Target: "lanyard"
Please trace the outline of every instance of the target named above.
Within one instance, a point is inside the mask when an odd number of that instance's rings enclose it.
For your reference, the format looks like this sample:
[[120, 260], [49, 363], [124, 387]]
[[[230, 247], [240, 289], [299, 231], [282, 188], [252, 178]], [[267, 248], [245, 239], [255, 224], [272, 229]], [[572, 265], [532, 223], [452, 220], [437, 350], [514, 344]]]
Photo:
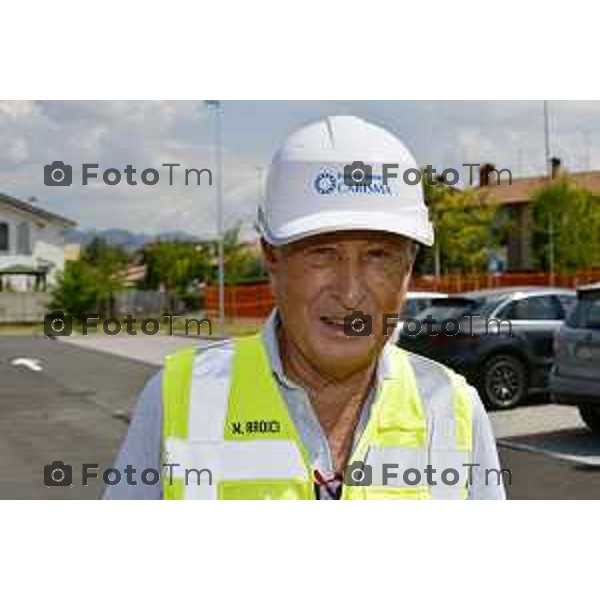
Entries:
[[338, 500], [341, 498], [343, 478], [340, 474], [334, 472], [333, 476], [327, 477], [317, 469], [313, 470], [315, 492], [316, 498], [320, 500]]

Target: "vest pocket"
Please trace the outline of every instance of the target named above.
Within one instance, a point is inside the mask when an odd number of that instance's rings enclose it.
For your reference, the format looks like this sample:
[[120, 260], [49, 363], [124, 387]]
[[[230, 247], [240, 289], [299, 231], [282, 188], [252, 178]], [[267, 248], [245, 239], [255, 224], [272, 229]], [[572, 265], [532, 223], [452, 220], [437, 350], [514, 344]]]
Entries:
[[223, 481], [218, 483], [217, 495], [218, 500], [305, 500], [314, 499], [313, 484], [310, 482], [306, 482], [295, 480], [279, 480], [231, 480]]

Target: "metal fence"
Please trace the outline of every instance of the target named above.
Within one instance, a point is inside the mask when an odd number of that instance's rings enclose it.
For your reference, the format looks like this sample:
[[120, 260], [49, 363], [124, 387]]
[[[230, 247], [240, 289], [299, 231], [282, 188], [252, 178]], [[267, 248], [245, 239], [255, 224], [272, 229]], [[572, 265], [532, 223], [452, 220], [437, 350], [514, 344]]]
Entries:
[[494, 275], [487, 274], [455, 275], [447, 275], [439, 277], [431, 276], [414, 277], [409, 288], [416, 291], [432, 291], [450, 293], [460, 293], [487, 288], [541, 286], [554, 286], [574, 289], [582, 285], [600, 281], [600, 268], [584, 270], [571, 274], [558, 274], [552, 275], [546, 272], [510, 272]]
[[114, 294], [111, 312], [114, 316], [125, 315], [158, 315], [169, 312], [180, 312], [184, 310], [183, 302], [177, 297], [167, 292], [148, 290], [129, 289], [118, 292]]
[[[433, 291], [449, 293], [461, 293], [480, 289], [515, 286], [519, 287], [536, 286], [554, 286], [572, 288], [595, 282], [600, 282], [600, 267], [566, 275], [556, 274], [554, 277], [548, 273], [540, 272], [509, 272], [497, 275], [481, 274], [413, 277], [409, 289], [416, 291]], [[265, 282], [248, 285], [226, 286], [225, 293], [225, 311], [227, 319], [264, 318], [270, 312], [274, 304], [274, 300], [269, 283]], [[205, 292], [205, 312], [210, 319], [216, 317], [218, 310], [218, 289], [213, 286], [207, 286]]]
[[[114, 293], [110, 309], [111, 316], [116, 317], [128, 315], [158, 316], [166, 313], [183, 314], [187, 311], [182, 299], [167, 292], [144, 290], [129, 289]], [[43, 323], [44, 317], [49, 311], [48, 306], [52, 299], [52, 294], [48, 292], [0, 292], [0, 323], [19, 323], [28, 324]], [[107, 314], [107, 307], [105, 302], [100, 302], [95, 311], [101, 314]]]

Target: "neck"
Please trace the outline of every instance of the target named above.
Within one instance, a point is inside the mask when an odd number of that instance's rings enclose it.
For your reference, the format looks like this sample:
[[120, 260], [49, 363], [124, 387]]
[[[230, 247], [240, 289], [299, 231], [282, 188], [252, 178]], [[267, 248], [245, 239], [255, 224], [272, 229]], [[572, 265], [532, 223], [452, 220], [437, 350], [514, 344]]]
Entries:
[[301, 350], [286, 334], [282, 327], [279, 327], [277, 332], [283, 369], [287, 376], [306, 390], [315, 408], [326, 407], [333, 410], [336, 405], [341, 410], [353, 400], [361, 403], [365, 399], [374, 380], [376, 369], [376, 361], [371, 362], [363, 368], [344, 374], [333, 375], [323, 372], [306, 357]]
[[328, 439], [334, 470], [340, 474], [347, 462], [351, 453], [353, 437], [360, 414], [369, 390], [374, 381], [376, 360], [362, 369], [343, 375], [334, 376], [322, 372], [317, 365], [312, 364], [297, 346], [285, 334], [281, 327], [277, 330], [283, 368], [287, 376], [306, 390], [317, 417]]

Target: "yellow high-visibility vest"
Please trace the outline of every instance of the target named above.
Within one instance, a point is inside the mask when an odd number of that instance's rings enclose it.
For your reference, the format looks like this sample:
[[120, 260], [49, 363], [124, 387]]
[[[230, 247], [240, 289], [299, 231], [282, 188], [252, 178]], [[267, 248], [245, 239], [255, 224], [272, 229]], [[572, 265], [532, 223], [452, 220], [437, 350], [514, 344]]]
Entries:
[[[261, 336], [257, 334], [198, 352], [193, 348], [182, 349], [167, 358], [163, 378], [163, 462], [169, 465], [162, 477], [164, 499], [315, 499], [313, 471], [308, 454], [275, 380]], [[391, 372], [379, 381], [368, 421], [349, 462], [364, 465], [365, 485], [343, 485], [342, 499], [461, 499], [467, 497], [468, 466], [472, 452], [472, 406], [465, 379], [439, 364], [393, 346]], [[424, 473], [426, 468], [435, 470], [436, 483], [415, 473]], [[441, 480], [442, 470], [451, 475], [458, 473], [458, 481], [454, 476]]]

